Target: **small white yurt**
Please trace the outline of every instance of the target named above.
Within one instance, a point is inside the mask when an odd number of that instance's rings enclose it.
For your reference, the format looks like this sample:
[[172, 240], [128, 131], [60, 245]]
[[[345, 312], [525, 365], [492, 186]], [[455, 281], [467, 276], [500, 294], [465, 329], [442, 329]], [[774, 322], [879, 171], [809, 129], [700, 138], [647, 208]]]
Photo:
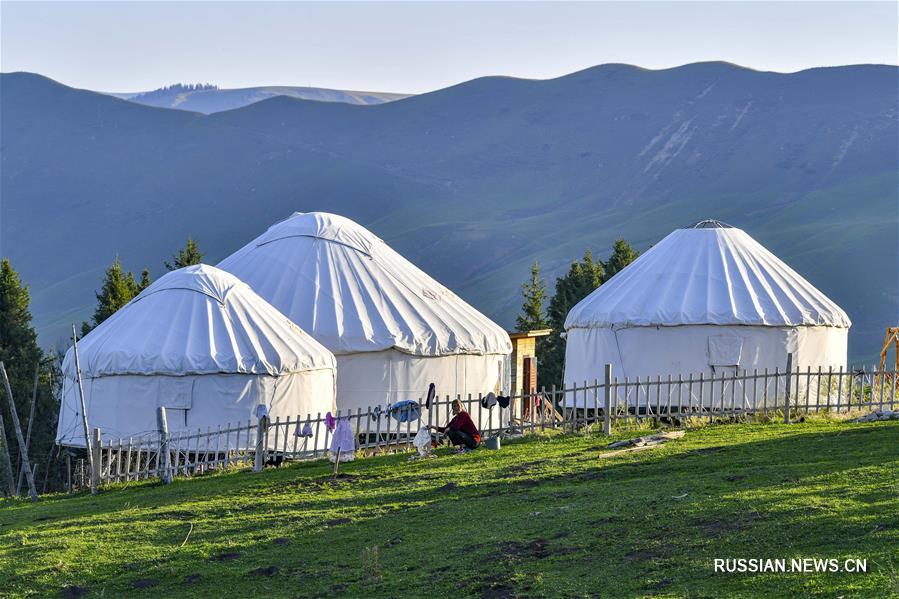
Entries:
[[507, 391], [509, 386], [509, 359], [512, 343], [504, 330], [419, 269], [366, 229], [345, 217], [320, 212], [296, 213], [273, 227], [217, 265], [243, 280], [338, 357], [337, 405], [344, 412], [402, 400], [418, 400], [425, 397], [430, 383], [434, 383], [439, 397]]
[[715, 221], [704, 221], [670, 234], [572, 308], [565, 321], [567, 342], [564, 378], [566, 387], [604, 379], [604, 365], [609, 362], [618, 381], [673, 376], [720, 377], [722, 373], [785, 370], [788, 352], [794, 354], [793, 368], [846, 367], [849, 319], [844, 311], [816, 288], [743, 231]]
[[[211, 266], [199, 265], [176, 270], [163, 276], [77, 343], [90, 428], [99, 427], [104, 438], [119, 439], [157, 431], [157, 407], [165, 406], [170, 433], [257, 420], [256, 406], [264, 405], [271, 419], [312, 415], [335, 409], [335, 359], [332, 354], [234, 276]], [[74, 352], [70, 348], [62, 365], [64, 376], [57, 442], [64, 445], [85, 446]]]

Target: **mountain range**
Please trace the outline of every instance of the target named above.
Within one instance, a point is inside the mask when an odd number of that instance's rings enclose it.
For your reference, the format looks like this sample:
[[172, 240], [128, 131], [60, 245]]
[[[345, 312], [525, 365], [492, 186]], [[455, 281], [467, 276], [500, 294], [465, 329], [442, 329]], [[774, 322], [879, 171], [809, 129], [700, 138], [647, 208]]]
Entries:
[[220, 89], [212, 86], [195, 89], [180, 84], [151, 91], [132, 93], [110, 93], [110, 95], [148, 106], [178, 109], [208, 114], [243, 107], [267, 99], [281, 96], [307, 100], [365, 105], [378, 104], [408, 97], [407, 94], [356, 91], [309, 87], [270, 86], [230, 89]]
[[644, 250], [674, 229], [708, 217], [743, 228], [842, 306], [851, 317], [850, 359], [870, 361], [879, 353], [884, 326], [899, 321], [899, 273], [897, 252], [899, 165], [898, 67], [865, 65], [813, 69], [789, 74], [756, 71], [725, 63], [698, 63], [660, 71], [610, 63], [547, 81], [488, 76], [430, 93], [368, 106], [279, 96], [210, 115], [143, 105], [102, 94], [70, 88], [33, 73], [0, 75], [0, 194], [0, 248], [31, 286], [35, 319], [43, 343], [60, 342], [71, 323], [88, 317], [104, 270], [117, 254], [131, 270], [149, 266], [158, 277], [161, 264], [192, 234], [213, 264], [293, 211], [324, 210], [343, 214], [368, 227], [403, 254], [501, 324], [511, 328], [520, 303], [519, 287], [536, 259], [549, 283], [588, 248], [604, 257], [619, 236]]

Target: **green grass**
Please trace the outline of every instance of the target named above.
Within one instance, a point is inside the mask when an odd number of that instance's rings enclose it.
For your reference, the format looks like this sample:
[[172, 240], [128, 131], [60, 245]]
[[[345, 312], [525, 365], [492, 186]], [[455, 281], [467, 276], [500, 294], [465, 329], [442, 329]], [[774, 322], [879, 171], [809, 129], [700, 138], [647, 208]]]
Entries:
[[[700, 428], [660, 447], [602, 458], [608, 438], [597, 435], [555, 435], [508, 442], [499, 453], [482, 450], [463, 456], [443, 454], [426, 461], [409, 462], [405, 454], [348, 462], [335, 481], [324, 463], [298, 464], [258, 473], [236, 472], [180, 480], [165, 488], [149, 481], [95, 495], [49, 497], [34, 505], [18, 500], [0, 503], [0, 597], [65, 596], [63, 589], [77, 584], [91, 596], [207, 597], [415, 596], [786, 597], [899, 597], [899, 422], [853, 424], [823, 420], [792, 425], [746, 424]], [[712, 558], [867, 558], [868, 574], [714, 574]], [[154, 586], [133, 588], [141, 579]]]

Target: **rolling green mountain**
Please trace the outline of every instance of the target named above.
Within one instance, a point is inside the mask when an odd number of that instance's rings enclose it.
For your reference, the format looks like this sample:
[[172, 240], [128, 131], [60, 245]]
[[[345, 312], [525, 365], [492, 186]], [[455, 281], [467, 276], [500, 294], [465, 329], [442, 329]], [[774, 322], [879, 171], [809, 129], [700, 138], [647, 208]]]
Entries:
[[621, 235], [643, 250], [675, 228], [703, 218], [717, 218], [746, 230], [846, 309], [852, 319], [850, 358], [869, 360], [878, 353], [884, 326], [899, 320], [897, 91], [899, 68], [869, 65], [814, 69], [793, 74], [762, 73], [723, 63], [700, 63], [657, 72], [624, 65], [603, 65], [553, 80], [537, 81], [490, 77], [385, 104], [361, 106], [278, 97], [210, 116], [141, 106], [104, 95], [68, 88], [34, 74], [4, 74], [0, 80], [2, 151], [0, 247], [32, 286], [35, 318], [44, 342], [59, 340], [68, 324], [88, 314], [103, 270], [118, 252], [129, 269], [149, 266], [159, 275], [162, 260], [193, 234], [213, 264], [294, 210], [336, 211], [359, 221], [501, 324], [511, 327], [520, 302], [518, 288], [533, 260], [539, 260], [549, 280], [588, 247], [603, 256]]

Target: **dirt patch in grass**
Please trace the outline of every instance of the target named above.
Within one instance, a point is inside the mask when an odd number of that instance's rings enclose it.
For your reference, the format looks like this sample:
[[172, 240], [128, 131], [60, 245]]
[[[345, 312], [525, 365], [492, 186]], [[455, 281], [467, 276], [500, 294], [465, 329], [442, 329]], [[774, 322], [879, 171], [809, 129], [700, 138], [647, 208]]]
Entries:
[[751, 514], [744, 514], [739, 517], [729, 517], [725, 516], [720, 518], [712, 517], [704, 517], [694, 518], [690, 520], [690, 526], [700, 530], [705, 536], [718, 536], [739, 531], [749, 527], [754, 522], [759, 519]]
[[60, 596], [64, 599], [78, 599], [87, 595], [89, 591], [89, 588], [78, 585], [72, 585], [64, 588], [60, 591]]
[[352, 522], [352, 519], [347, 517], [343, 517], [341, 518], [331, 519], [324, 522], [325, 525], [329, 527], [348, 523]]
[[132, 588], [137, 589], [145, 589], [153, 587], [158, 585], [159, 581], [155, 579], [149, 578], [144, 578], [142, 579], [138, 579], [131, 582]]
[[198, 582], [202, 579], [201, 575], [197, 573], [192, 573], [194, 574], [189, 574], [184, 577], [183, 582], [186, 584], [192, 584]]
[[683, 455], [709, 455], [719, 453], [727, 449], [723, 446], [713, 446], [711, 447], [701, 448], [693, 450], [688, 451]]
[[260, 567], [250, 571], [247, 575], [258, 577], [269, 577], [276, 576], [279, 572], [279, 568], [273, 565], [269, 565], [271, 566]]
[[632, 550], [624, 554], [624, 556], [627, 560], [640, 562], [653, 561], [670, 557], [672, 553], [672, 549], [667, 546], [660, 546], [656, 547], [649, 547]]
[[[535, 559], [539, 560], [554, 556], [567, 555], [579, 551], [574, 547], [553, 547], [547, 539], [539, 538], [529, 542], [515, 541], [509, 541], [498, 543], [498, 552], [502, 559], [509, 561], [520, 559]], [[568, 536], [567, 532], [561, 536]]]
[[279, 546], [285, 546], [289, 544], [290, 544], [290, 539], [289, 539], [285, 537], [279, 537], [272, 540], [272, 543]]
[[225, 552], [216, 555], [210, 558], [213, 561], [220, 562], [224, 562], [231, 561], [237, 559], [242, 556], [240, 552]]

